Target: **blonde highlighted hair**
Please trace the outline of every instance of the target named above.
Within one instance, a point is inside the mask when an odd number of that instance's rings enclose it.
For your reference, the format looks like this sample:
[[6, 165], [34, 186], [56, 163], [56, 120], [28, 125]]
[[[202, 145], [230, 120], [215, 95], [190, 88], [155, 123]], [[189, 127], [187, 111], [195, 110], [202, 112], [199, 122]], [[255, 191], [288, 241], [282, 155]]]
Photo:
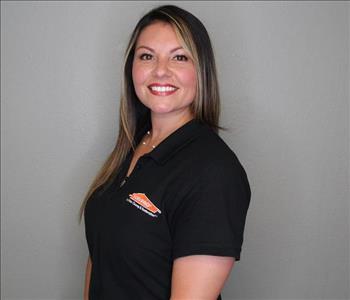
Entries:
[[132, 79], [132, 66], [137, 39], [144, 28], [156, 22], [164, 22], [169, 24], [173, 27], [179, 41], [191, 56], [196, 68], [197, 74], [197, 89], [195, 98], [190, 107], [191, 111], [196, 119], [207, 124], [217, 133], [219, 129], [226, 130], [226, 128], [219, 126], [220, 106], [220, 101], [218, 81], [214, 55], [210, 39], [207, 31], [201, 21], [187, 11], [174, 5], [165, 5], [153, 9], [141, 18], [132, 32], [128, 45], [125, 52], [119, 114], [119, 132], [115, 146], [97, 174], [91, 184], [80, 208], [79, 215], [79, 222], [81, 222], [88, 199], [101, 187], [113, 179], [130, 150], [134, 151], [136, 147], [136, 137], [139, 130], [150, 123], [150, 110], [145, 106], [141, 102], [136, 95]]

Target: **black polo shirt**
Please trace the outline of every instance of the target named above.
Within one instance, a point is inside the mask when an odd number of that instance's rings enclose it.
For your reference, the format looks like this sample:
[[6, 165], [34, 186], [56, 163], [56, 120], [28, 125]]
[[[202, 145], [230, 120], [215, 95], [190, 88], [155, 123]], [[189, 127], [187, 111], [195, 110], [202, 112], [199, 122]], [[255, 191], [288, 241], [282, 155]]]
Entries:
[[[87, 202], [84, 217], [87, 243], [92, 263], [89, 300], [115, 299], [138, 300], [142, 299], [169, 300], [171, 293], [171, 280], [173, 260], [179, 257], [198, 254], [236, 257], [236, 261], [240, 260], [241, 249], [246, 216], [249, 205], [251, 193], [246, 172], [234, 153], [222, 139], [207, 125], [192, 119], [172, 133], [153, 150], [139, 159], [128, 179], [124, 180], [133, 155], [130, 151], [117, 174], [110, 183], [96, 190]], [[149, 128], [145, 127], [139, 136], [143, 136]]]

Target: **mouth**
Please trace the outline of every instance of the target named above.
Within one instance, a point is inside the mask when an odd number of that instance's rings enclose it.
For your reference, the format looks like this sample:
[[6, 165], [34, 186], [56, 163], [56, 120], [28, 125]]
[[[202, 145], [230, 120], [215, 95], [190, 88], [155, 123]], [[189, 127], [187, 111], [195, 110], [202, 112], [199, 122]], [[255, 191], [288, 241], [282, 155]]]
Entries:
[[148, 88], [153, 95], [160, 96], [167, 96], [172, 94], [176, 92], [179, 88], [176, 87], [170, 84], [152, 84], [148, 86]]

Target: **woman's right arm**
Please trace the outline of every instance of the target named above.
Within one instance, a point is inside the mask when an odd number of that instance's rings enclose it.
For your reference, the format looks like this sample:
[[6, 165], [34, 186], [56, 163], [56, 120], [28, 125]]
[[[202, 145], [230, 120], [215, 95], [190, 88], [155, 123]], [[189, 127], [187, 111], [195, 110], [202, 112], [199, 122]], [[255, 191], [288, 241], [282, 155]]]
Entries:
[[89, 300], [89, 288], [90, 284], [91, 272], [92, 264], [90, 256], [89, 256], [87, 261], [86, 270], [85, 279], [84, 296], [83, 300]]

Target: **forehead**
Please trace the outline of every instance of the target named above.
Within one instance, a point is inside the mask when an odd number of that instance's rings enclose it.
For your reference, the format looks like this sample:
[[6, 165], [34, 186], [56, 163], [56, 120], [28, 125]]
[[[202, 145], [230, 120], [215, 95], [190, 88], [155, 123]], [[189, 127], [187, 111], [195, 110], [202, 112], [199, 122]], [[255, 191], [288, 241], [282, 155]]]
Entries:
[[136, 47], [141, 46], [149, 46], [153, 48], [161, 47], [163, 48], [167, 46], [172, 47], [181, 45], [171, 24], [159, 21], [147, 26], [141, 32], [136, 42]]

